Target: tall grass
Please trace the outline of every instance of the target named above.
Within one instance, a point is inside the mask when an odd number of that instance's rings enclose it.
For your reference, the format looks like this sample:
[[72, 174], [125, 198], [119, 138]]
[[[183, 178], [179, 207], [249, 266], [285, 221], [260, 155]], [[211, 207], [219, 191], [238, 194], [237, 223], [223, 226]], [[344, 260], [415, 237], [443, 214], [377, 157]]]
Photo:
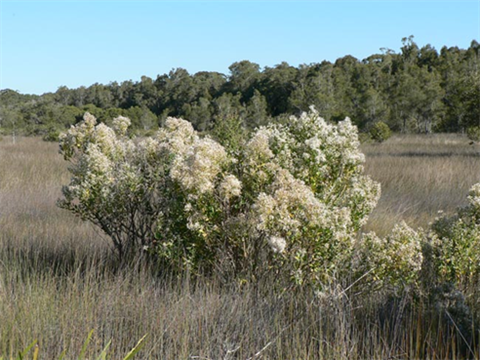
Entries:
[[[88, 332], [94, 328], [94, 335], [85, 355], [91, 358], [102, 351], [111, 339], [109, 354], [111, 359], [120, 358], [130, 350], [144, 334], [148, 334], [146, 344], [137, 357], [143, 359], [351, 359], [422, 358], [437, 359], [457, 357], [478, 358], [480, 350], [472, 313], [461, 315], [446, 310], [440, 303], [427, 309], [408, 294], [369, 297], [356, 287], [346, 290], [350, 284], [336, 284], [319, 296], [308, 289], [280, 293], [271, 287], [267, 279], [258, 284], [224, 284], [214, 279], [190, 280], [188, 276], [175, 276], [156, 272], [139, 262], [124, 269], [117, 263], [108, 240], [93, 228], [54, 206], [62, 185], [69, 181], [66, 165], [57, 153], [56, 145], [31, 138], [20, 138], [15, 146], [4, 139], [0, 144], [0, 357], [13, 358], [34, 340], [38, 339], [40, 359], [54, 359], [66, 349], [68, 358], [78, 358]], [[383, 144], [365, 146], [368, 173], [382, 184], [383, 196], [366, 229], [384, 233], [400, 218], [416, 226], [426, 226], [440, 209], [450, 212], [463, 203], [468, 188], [479, 179], [480, 166], [475, 149], [464, 138], [456, 136], [396, 137]], [[449, 301], [462, 303], [452, 291]]]
[[372, 230], [382, 235], [388, 233], [395, 224], [404, 219], [411, 227], [425, 227], [438, 216], [439, 211], [454, 213], [458, 207], [466, 204], [466, 195], [471, 186], [480, 181], [480, 145], [471, 145], [467, 137], [455, 134], [447, 135], [398, 135], [381, 144], [363, 145], [362, 149], [366, 155], [367, 160], [365, 170], [373, 179], [380, 182], [382, 187], [382, 195], [376, 208], [370, 216], [370, 220], [365, 230]]

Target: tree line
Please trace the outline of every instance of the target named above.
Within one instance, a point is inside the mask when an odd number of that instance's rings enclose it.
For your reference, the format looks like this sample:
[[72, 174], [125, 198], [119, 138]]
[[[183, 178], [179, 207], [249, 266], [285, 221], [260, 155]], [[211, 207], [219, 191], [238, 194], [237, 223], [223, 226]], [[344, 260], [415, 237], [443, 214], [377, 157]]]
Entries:
[[395, 132], [461, 132], [480, 125], [480, 44], [474, 39], [468, 49], [444, 46], [439, 52], [429, 44], [419, 48], [411, 36], [403, 39], [399, 53], [382, 47], [381, 52], [360, 60], [349, 54], [332, 62], [327, 61], [294, 67], [285, 62], [272, 67], [261, 68], [258, 64], [245, 60], [233, 63], [229, 68], [229, 74], [203, 71], [191, 74], [185, 69], [177, 68], [154, 79], [143, 75], [139, 81], [112, 82], [106, 85], [97, 83], [72, 89], [62, 86], [55, 92], [41, 95], [25, 95], [10, 89], [0, 90], [0, 133], [7, 134], [41, 135], [53, 131], [61, 131], [80, 121], [87, 110], [101, 122], [109, 123], [114, 118], [120, 115], [131, 118], [133, 130], [144, 133], [154, 130], [163, 124], [168, 116], [181, 117], [189, 120], [197, 131], [211, 131], [232, 120], [239, 122], [243, 128], [250, 129], [273, 121], [286, 122], [289, 116], [306, 111], [312, 104], [326, 120], [336, 122], [348, 116], [361, 131], [367, 131], [378, 122], [384, 122]]

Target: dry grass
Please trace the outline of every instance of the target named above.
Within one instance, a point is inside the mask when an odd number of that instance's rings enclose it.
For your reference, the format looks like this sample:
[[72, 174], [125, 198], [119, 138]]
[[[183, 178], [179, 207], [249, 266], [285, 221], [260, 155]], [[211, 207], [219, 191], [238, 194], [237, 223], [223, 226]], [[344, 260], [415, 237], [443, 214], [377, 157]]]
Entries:
[[438, 215], [438, 211], [453, 213], [458, 207], [466, 204], [466, 196], [471, 186], [480, 181], [480, 145], [469, 145], [469, 140], [465, 137], [458, 135], [450, 135], [433, 135], [429, 136], [421, 135], [396, 136], [381, 144], [375, 145], [364, 145], [363, 150], [367, 156], [366, 172], [382, 184], [382, 195], [377, 207], [372, 214], [366, 230], [372, 230], [384, 235], [390, 231], [394, 224], [404, 219], [412, 227], [426, 227]]
[[[472, 357], [454, 326], [435, 314], [425, 314], [405, 296], [389, 302], [360, 299], [350, 293], [342, 294], [338, 287], [333, 287], [326, 298], [313, 297], [308, 291], [279, 294], [266, 283], [257, 286], [243, 285], [222, 286], [215, 281], [199, 280], [191, 284], [186, 277], [169, 277], [138, 265], [120, 269], [111, 255], [110, 243], [88, 225], [55, 206], [61, 187], [69, 178], [65, 163], [57, 153], [56, 145], [29, 138], [20, 138], [15, 146], [6, 139], [0, 142], [0, 356], [12, 357], [34, 339], [39, 339], [41, 359], [54, 359], [66, 348], [71, 359], [77, 356], [90, 329], [96, 331], [87, 358], [97, 354], [112, 338], [111, 359], [119, 358], [145, 334], [149, 334], [146, 346], [138, 358], [169, 359], [281, 359], [448, 358], [457, 355]], [[384, 234], [398, 219], [405, 219], [412, 224], [425, 226], [440, 208], [450, 212], [464, 202], [466, 190], [480, 178], [480, 166], [475, 149], [468, 146], [465, 139], [457, 136], [438, 136], [426, 139], [418, 137], [395, 138], [382, 145], [365, 146], [368, 173], [383, 184], [383, 197], [367, 228]]]

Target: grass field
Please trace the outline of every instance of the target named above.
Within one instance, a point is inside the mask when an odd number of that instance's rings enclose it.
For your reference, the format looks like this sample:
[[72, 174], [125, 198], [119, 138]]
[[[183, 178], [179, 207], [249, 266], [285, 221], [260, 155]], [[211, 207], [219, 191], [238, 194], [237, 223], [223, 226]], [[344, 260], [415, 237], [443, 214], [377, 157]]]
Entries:
[[447, 135], [417, 135], [395, 136], [385, 143], [373, 145], [364, 145], [363, 150], [367, 157], [366, 166], [366, 171], [372, 178], [381, 183], [382, 189], [382, 195], [377, 207], [372, 214], [366, 229], [375, 231], [382, 235], [389, 231], [395, 224], [404, 219], [411, 227], [425, 227], [438, 215], [438, 211], [453, 213], [458, 207], [466, 204], [466, 196], [471, 186], [480, 181], [480, 145], [469, 145], [470, 141], [465, 137], [454, 134]]
[[[148, 334], [147, 344], [137, 358], [176, 359], [283, 359], [444, 358], [462, 354], [465, 349], [454, 327], [441, 327], [442, 318], [433, 322], [419, 309], [406, 306], [407, 299], [401, 296], [397, 302], [380, 305], [368, 302], [359, 302], [332, 289], [330, 298], [315, 299], [307, 292], [299, 294], [277, 294], [265, 284], [258, 286], [223, 286], [215, 281], [189, 281], [187, 277], [174, 278], [154, 275], [140, 264], [121, 269], [115, 264], [109, 240], [90, 226], [54, 206], [63, 185], [70, 181], [66, 165], [58, 153], [56, 145], [33, 138], [20, 138], [15, 145], [5, 138], [0, 143], [0, 356], [13, 357], [35, 339], [39, 341], [41, 359], [54, 359], [65, 349], [71, 359], [77, 356], [89, 331], [96, 331], [86, 358], [99, 354], [108, 341], [112, 340], [110, 356], [115, 359], [126, 353], [144, 334]], [[367, 157], [366, 172], [382, 184], [382, 197], [365, 230], [386, 234], [401, 218], [414, 227], [428, 226], [440, 210], [451, 212], [465, 203], [468, 189], [480, 179], [480, 148], [468, 144], [467, 138], [457, 135], [436, 135], [432, 136], [397, 136], [382, 144], [362, 146]], [[479, 345], [465, 353], [470, 357], [479, 356]]]

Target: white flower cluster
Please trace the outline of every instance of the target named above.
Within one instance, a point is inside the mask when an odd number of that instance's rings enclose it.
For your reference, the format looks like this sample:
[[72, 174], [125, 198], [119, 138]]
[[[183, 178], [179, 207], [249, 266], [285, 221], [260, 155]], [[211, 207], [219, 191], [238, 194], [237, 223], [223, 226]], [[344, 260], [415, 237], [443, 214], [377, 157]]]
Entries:
[[391, 233], [383, 239], [378, 237], [373, 233], [366, 234], [359, 241], [357, 245], [357, 252], [354, 267], [360, 276], [366, 274], [378, 288], [386, 284], [397, 286], [405, 286], [410, 284], [417, 280], [423, 263], [422, 244], [424, 240], [424, 236], [422, 232], [416, 232], [403, 221], [399, 224], [395, 225]]
[[241, 195], [242, 184], [239, 179], [235, 176], [230, 174], [225, 177], [222, 181], [219, 187], [220, 195], [222, 199], [229, 200], [233, 197], [237, 197]]
[[285, 252], [284, 251], [286, 246], [286, 242], [284, 238], [275, 236], [272, 236], [268, 238], [268, 243], [274, 252], [279, 253]]
[[215, 186], [215, 180], [221, 171], [223, 166], [227, 164], [228, 158], [226, 151], [220, 144], [209, 138], [198, 139], [198, 137], [182, 156], [177, 156], [172, 167], [171, 172], [172, 178], [180, 182], [187, 191], [197, 192], [201, 194], [212, 192]]
[[[87, 211], [82, 204], [90, 203], [92, 204], [107, 203], [112, 190], [109, 186], [118, 180], [118, 174], [115, 170], [117, 163], [123, 161], [131, 149], [132, 142], [128, 140], [118, 141], [116, 132], [104, 124], [96, 124], [96, 118], [86, 112], [83, 122], [76, 126], [72, 126], [60, 139], [60, 150], [67, 160], [75, 157], [74, 165], [70, 170], [74, 176], [70, 185], [63, 188], [65, 197], [62, 205], [71, 205], [84, 216], [88, 217]], [[75, 199], [81, 199], [80, 204], [76, 204]]]
[[295, 234], [305, 225], [310, 227], [323, 228], [329, 228], [333, 224], [332, 213], [326, 204], [316, 198], [310, 187], [306, 186], [301, 180], [295, 179], [286, 169], [279, 169], [274, 181], [268, 188], [269, 194], [264, 193], [260, 193], [254, 205], [257, 215], [255, 218], [257, 222], [257, 229], [265, 231], [271, 231], [281, 234]]
[[182, 119], [167, 117], [164, 127], [159, 130], [155, 138], [161, 145], [163, 147], [168, 149], [168, 151], [179, 156], [184, 156], [191, 147], [195, 141], [198, 141], [198, 136], [190, 123]]
[[387, 238], [388, 244], [391, 251], [387, 252], [389, 261], [393, 263], [400, 262], [410, 269], [410, 272], [419, 272], [422, 266], [423, 258], [421, 246], [423, 236], [411, 228], [403, 221], [399, 224], [395, 225], [391, 233]]
[[60, 151], [68, 161], [71, 158], [79, 151], [85, 150], [85, 146], [84, 144], [88, 143], [96, 124], [96, 118], [88, 112], [84, 114], [83, 121], [77, 125], [72, 127], [65, 133], [60, 134], [59, 138], [60, 142]]
[[131, 124], [131, 120], [126, 117], [120, 116], [114, 119], [112, 124], [115, 131], [119, 136], [125, 136], [128, 129]]
[[261, 128], [256, 131], [252, 137], [246, 145], [245, 153], [248, 160], [252, 162], [253, 165], [256, 162], [265, 162], [271, 159], [274, 155], [270, 148], [271, 129], [265, 128]]
[[478, 184], [473, 185], [469, 192], [468, 199], [470, 207], [474, 210], [480, 211], [480, 183], [476, 183]]

